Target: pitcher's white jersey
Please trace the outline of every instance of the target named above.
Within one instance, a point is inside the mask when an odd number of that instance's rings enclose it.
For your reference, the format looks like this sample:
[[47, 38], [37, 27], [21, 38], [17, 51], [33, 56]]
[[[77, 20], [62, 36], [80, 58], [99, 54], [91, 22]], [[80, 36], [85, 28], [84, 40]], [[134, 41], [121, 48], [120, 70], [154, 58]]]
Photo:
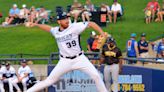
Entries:
[[81, 32], [83, 32], [88, 25], [88, 22], [82, 23], [84, 22], [80, 22], [78, 23], [74, 23], [70, 24], [68, 28], [64, 30], [60, 31], [59, 28], [60, 27], [57, 27], [51, 28], [51, 32], [52, 34], [56, 39], [58, 45], [59, 51], [60, 54], [64, 56], [74, 56], [79, 54], [80, 53], [81, 53], [80, 39], [79, 36]]

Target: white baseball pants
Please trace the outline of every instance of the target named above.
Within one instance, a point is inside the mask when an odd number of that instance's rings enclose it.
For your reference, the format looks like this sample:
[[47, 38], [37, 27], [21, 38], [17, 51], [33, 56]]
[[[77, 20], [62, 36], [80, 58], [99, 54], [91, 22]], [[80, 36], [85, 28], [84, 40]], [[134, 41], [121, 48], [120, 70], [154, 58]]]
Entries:
[[61, 58], [56, 66], [52, 71], [49, 76], [45, 80], [38, 83], [28, 90], [26, 91], [29, 92], [36, 92], [51, 85], [59, 80], [60, 77], [66, 73], [71, 71], [74, 70], [81, 70], [81, 71], [86, 73], [95, 81], [98, 92], [107, 92], [107, 90], [101, 78], [96, 69], [90, 62], [86, 56], [82, 54], [82, 55], [79, 56], [74, 59], [71, 59]]
[[111, 78], [113, 82], [113, 92], [119, 92], [118, 91], [118, 83], [119, 69], [119, 64], [114, 64], [112, 65], [105, 65], [104, 70], [104, 76], [106, 88], [107, 88], [109, 92], [112, 92], [111, 89]]
[[14, 92], [13, 89], [12, 81], [16, 78], [8, 78], [4, 80], [4, 82], [9, 84], [9, 92]]
[[[21, 82], [23, 86], [23, 91], [26, 91], [27, 89], [27, 84], [26, 84], [29, 79], [28, 77], [24, 78], [23, 78]], [[12, 81], [13, 86], [18, 90], [16, 91], [20, 91], [20, 89], [18, 85], [16, 84], [19, 82], [18, 79], [16, 79]]]

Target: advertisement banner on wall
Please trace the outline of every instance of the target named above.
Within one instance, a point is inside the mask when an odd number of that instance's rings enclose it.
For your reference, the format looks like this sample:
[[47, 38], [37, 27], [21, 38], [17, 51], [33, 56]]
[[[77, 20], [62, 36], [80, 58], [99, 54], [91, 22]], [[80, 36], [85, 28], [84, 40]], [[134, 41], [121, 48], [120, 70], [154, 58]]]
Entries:
[[118, 80], [119, 84], [118, 88], [120, 92], [126, 92], [124, 91], [128, 92], [126, 91], [135, 92], [145, 92], [145, 85], [143, 83], [142, 79], [143, 79], [142, 75], [130, 75], [126, 74], [128, 75], [119, 75], [119, 76]]

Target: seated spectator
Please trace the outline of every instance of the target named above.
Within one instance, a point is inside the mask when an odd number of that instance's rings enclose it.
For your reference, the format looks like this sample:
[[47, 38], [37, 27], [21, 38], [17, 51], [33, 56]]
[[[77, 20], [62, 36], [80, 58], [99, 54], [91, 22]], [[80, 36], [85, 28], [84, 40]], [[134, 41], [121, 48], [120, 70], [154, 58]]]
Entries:
[[121, 5], [116, 1], [118, 0], [114, 0], [114, 3], [112, 5], [111, 10], [114, 17], [114, 22], [115, 24], [117, 20], [117, 16], [122, 16], [123, 12], [122, 14], [122, 10]]
[[13, 23], [14, 24], [19, 22], [19, 16], [20, 10], [18, 9], [16, 4], [13, 4], [13, 8], [10, 9], [9, 13], [9, 17], [6, 18], [4, 23], [2, 24], [3, 26], [8, 25]]
[[149, 24], [151, 21], [151, 11], [150, 7], [146, 7], [148, 8], [145, 8], [145, 16], [146, 24]]
[[150, 8], [152, 15], [151, 13], [152, 21], [154, 21], [155, 16], [160, 9], [160, 5], [159, 4], [156, 0], [153, 0], [151, 1], [147, 4], [147, 8]]
[[84, 23], [86, 18], [88, 22], [89, 20], [90, 22], [90, 17], [92, 14], [90, 13], [94, 11], [94, 6], [91, 2], [90, 0], [86, 0], [86, 5], [84, 7], [84, 12], [82, 14], [82, 19]]
[[162, 57], [161, 55], [162, 51], [164, 48], [164, 37], [163, 37], [161, 42], [158, 44], [157, 51], [157, 58]]
[[26, 19], [27, 21], [28, 18], [28, 14], [29, 16], [30, 11], [27, 9], [25, 4], [23, 4], [22, 6], [22, 10], [21, 8], [19, 16], [20, 20], [20, 23], [24, 23]]
[[157, 18], [155, 21], [158, 22], [162, 22], [163, 21], [164, 11], [164, 0], [163, 1], [162, 8], [157, 14], [158, 17]]
[[102, 12], [106, 12], [107, 15], [109, 19], [109, 22], [112, 23], [112, 11], [111, 11], [109, 6], [103, 3], [102, 2], [100, 11]]
[[[4, 83], [8, 83], [9, 87], [9, 92], [14, 92], [13, 89], [12, 81], [16, 79], [17, 79], [16, 72], [14, 68], [14, 67], [11, 66], [9, 62], [7, 62], [6, 65], [5, 70], [3, 76], [3, 81]], [[15, 83], [14, 87], [18, 87], [17, 83], [16, 85]], [[21, 90], [17, 90], [17, 92], [21, 92]]]
[[25, 21], [26, 20], [27, 20], [29, 14], [29, 10], [27, 9], [25, 4], [22, 5], [22, 10], [21, 8], [19, 16], [20, 20], [19, 23], [24, 23]]
[[71, 9], [70, 13], [74, 18], [74, 22], [77, 22], [79, 16], [82, 12], [83, 11], [83, 7], [81, 3], [78, 2], [78, 0], [74, 0], [74, 2], [72, 6], [71, 5]]
[[142, 32], [140, 41], [138, 41], [138, 47], [139, 53], [141, 58], [148, 58], [149, 57], [148, 50], [148, 42], [146, 40], [146, 35], [147, 34], [143, 33]]
[[[135, 58], [139, 57], [138, 49], [138, 45], [136, 39], [135, 41], [136, 35], [137, 34], [133, 33], [132, 32], [130, 40], [128, 40], [126, 45], [127, 51], [127, 57], [131, 58]], [[134, 64], [138, 62], [134, 60], [133, 60], [128, 60], [129, 65], [130, 64]]]
[[38, 17], [35, 23], [42, 23], [43, 25], [42, 21], [44, 21], [48, 22], [48, 13], [42, 5], [41, 8], [40, 8]]
[[[30, 68], [27, 64], [27, 61], [26, 60], [22, 60], [21, 62], [21, 66], [18, 70], [18, 76], [17, 74], [18, 78], [19, 79], [17, 79], [13, 81], [12, 80], [13, 85], [17, 85], [16, 84], [21, 82], [23, 86], [23, 92], [26, 92], [27, 88], [27, 82], [29, 79], [29, 74], [31, 73], [31, 69]], [[20, 90], [19, 86], [18, 88], [15, 89]]]
[[38, 17], [39, 14], [37, 10], [36, 10], [34, 6], [32, 6], [29, 13], [28, 21], [34, 23]]

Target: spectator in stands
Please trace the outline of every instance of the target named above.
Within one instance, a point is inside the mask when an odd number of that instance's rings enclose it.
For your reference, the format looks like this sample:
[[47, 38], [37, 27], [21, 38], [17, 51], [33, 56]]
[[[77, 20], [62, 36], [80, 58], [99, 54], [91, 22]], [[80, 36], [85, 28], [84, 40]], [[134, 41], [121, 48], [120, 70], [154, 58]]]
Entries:
[[[5, 70], [3, 76], [3, 81], [4, 83], [8, 83], [9, 85], [9, 92], [14, 92], [13, 89], [12, 81], [16, 79], [17, 79], [16, 72], [14, 68], [14, 67], [11, 66], [9, 62], [7, 62], [6, 65]], [[13, 86], [18, 87], [18, 85], [16, 84]], [[21, 92], [19, 89], [17, 92]]]
[[39, 23], [44, 24], [44, 22], [48, 22], [48, 13], [44, 7], [42, 5], [39, 11], [39, 15], [37, 19], [36, 23]]
[[70, 13], [74, 18], [74, 22], [77, 22], [78, 18], [82, 12], [84, 8], [83, 8], [82, 4], [77, 1], [79, 0], [74, 0], [74, 2], [72, 6], [71, 5], [71, 9]]
[[163, 37], [161, 42], [158, 44], [157, 51], [157, 58], [160, 57], [162, 57], [161, 54], [164, 49], [164, 37]]
[[95, 38], [96, 34], [93, 30], [90, 34], [90, 37], [87, 41], [87, 49], [90, 53], [91, 52], [93, 51], [92, 46], [93, 43]]
[[155, 16], [158, 12], [160, 10], [160, 6], [158, 2], [155, 0], [150, 1], [147, 5], [147, 8], [150, 8], [152, 15], [151, 13], [152, 21], [154, 21]]
[[121, 5], [116, 1], [118, 0], [114, 0], [114, 2], [111, 7], [112, 15], [113, 13], [114, 22], [115, 24], [117, 20], [117, 16], [122, 16], [123, 12], [122, 14], [122, 9]]
[[[26, 92], [27, 88], [27, 84], [26, 84], [29, 79], [29, 74], [31, 73], [31, 69], [30, 68], [27, 64], [27, 61], [26, 60], [22, 60], [21, 62], [21, 66], [18, 70], [18, 76], [17, 74], [18, 77], [19, 78], [13, 81], [13, 85], [15, 85], [20, 82], [22, 83], [23, 87], [23, 92]], [[15, 89], [20, 90], [19, 86], [18, 88]]]
[[145, 16], [146, 24], [149, 24], [151, 21], [151, 13], [152, 15], [150, 7], [146, 7], [148, 8], [145, 8]]
[[[95, 35], [95, 36], [92, 46], [92, 52], [99, 52], [101, 50], [97, 48], [99, 43], [99, 40], [100, 36], [99, 35]], [[98, 60], [93, 60], [92, 63], [94, 64], [98, 64], [99, 63]], [[99, 57], [97, 56], [99, 55], [94, 55], [95, 58]]]
[[86, 18], [88, 22], [89, 20], [90, 22], [90, 17], [92, 14], [90, 13], [94, 11], [94, 6], [91, 2], [90, 0], [86, 0], [86, 5], [84, 7], [84, 12], [82, 14], [82, 19], [84, 23]]
[[24, 23], [27, 19], [29, 14], [29, 10], [27, 9], [25, 4], [22, 5], [22, 10], [21, 8], [19, 16], [20, 20], [19, 23]]
[[146, 35], [147, 34], [143, 33], [141, 34], [141, 38], [139, 42], [138, 43], [138, 47], [139, 53], [141, 58], [148, 58], [149, 57], [148, 50], [148, 42], [146, 40]]
[[20, 12], [19, 7], [18, 9], [16, 4], [13, 4], [13, 8], [10, 9], [9, 13], [9, 17], [6, 18], [4, 24], [3, 22], [3, 26], [5, 26], [13, 23], [14, 24], [19, 22], [19, 14]]
[[157, 16], [156, 22], [160, 22], [161, 21], [162, 22], [163, 21], [164, 11], [164, 0], [163, 1], [162, 8], [157, 14], [158, 18]]
[[36, 19], [37, 19], [39, 14], [37, 10], [36, 10], [34, 6], [32, 6], [30, 10], [29, 17], [28, 21], [34, 23]]
[[[138, 46], [136, 39], [135, 41], [136, 35], [137, 34], [133, 33], [132, 32], [130, 40], [128, 40], [126, 45], [127, 51], [127, 57], [131, 58], [135, 58], [139, 57]], [[138, 62], [134, 60], [133, 60], [128, 60], [129, 65], [130, 64], [134, 64]]]
[[5, 92], [3, 83], [2, 79], [3, 81], [4, 68], [0, 62], [0, 92]]
[[[90, 34], [90, 37], [87, 41], [87, 46], [88, 52], [98, 52], [100, 50], [95, 49], [94, 46], [97, 47], [94, 45], [98, 44], [96, 42], [96, 34], [93, 30]], [[94, 60], [90, 61], [94, 64], [96, 64], [96, 60]], [[97, 55], [94, 55], [95, 58]]]
[[107, 5], [103, 3], [101, 5], [101, 12], [106, 12], [107, 15], [109, 19], [109, 22], [112, 23], [112, 11], [110, 10], [110, 6]]

